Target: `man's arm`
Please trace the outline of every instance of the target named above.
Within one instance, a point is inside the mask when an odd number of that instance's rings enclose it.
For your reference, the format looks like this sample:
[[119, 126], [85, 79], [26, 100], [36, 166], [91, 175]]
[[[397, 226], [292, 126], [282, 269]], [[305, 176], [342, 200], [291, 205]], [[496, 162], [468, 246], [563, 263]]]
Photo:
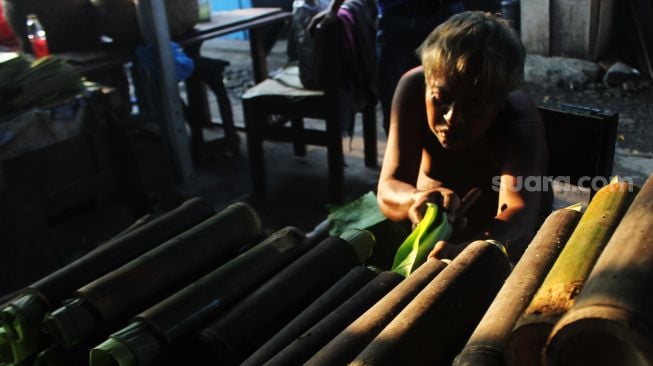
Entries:
[[514, 124], [508, 137], [508, 143], [515, 148], [510, 150], [504, 163], [499, 190], [498, 215], [490, 222], [482, 236], [483, 238], [494, 239], [506, 245], [512, 260], [517, 260], [523, 253], [532, 238], [536, 229], [544, 189], [548, 189], [545, 175], [548, 159], [544, 128], [540, 116], [534, 103], [521, 91], [515, 91], [509, 95], [510, 108], [514, 109], [515, 118], [521, 121]]
[[378, 202], [381, 210], [390, 220], [399, 221], [409, 219], [416, 225], [423, 217], [427, 202], [439, 202], [448, 211], [453, 212], [459, 203], [457, 196], [450, 190], [443, 188], [439, 188], [423, 191], [417, 189], [416, 184], [422, 158], [423, 139], [425, 138], [422, 124], [426, 120], [425, 107], [425, 86], [423, 72], [420, 66], [407, 72], [400, 80], [397, 86], [392, 105], [388, 140], [378, 185]]

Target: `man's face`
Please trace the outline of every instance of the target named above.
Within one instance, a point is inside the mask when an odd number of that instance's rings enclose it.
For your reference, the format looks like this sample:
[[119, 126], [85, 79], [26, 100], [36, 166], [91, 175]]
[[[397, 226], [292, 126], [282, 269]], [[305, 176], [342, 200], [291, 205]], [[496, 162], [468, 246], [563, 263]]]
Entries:
[[426, 91], [426, 107], [429, 127], [436, 136], [443, 147], [448, 150], [460, 151], [480, 141], [495, 119], [500, 107], [502, 98], [489, 97], [478, 92], [473, 83], [460, 80], [452, 81], [439, 77], [428, 77]]

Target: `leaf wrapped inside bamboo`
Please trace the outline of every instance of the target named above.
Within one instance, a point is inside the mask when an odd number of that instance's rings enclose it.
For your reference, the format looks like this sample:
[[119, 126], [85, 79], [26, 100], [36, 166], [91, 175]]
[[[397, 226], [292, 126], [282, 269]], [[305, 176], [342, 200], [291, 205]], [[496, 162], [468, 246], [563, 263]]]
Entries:
[[321, 294], [351, 269], [365, 260], [369, 254], [374, 243], [373, 235], [361, 230], [356, 230], [354, 235], [346, 233], [342, 236], [347, 238], [329, 237], [260, 287], [224, 316], [200, 332], [199, 339], [205, 346], [212, 359], [222, 365], [236, 365], [244, 360], [305, 308]]
[[69, 347], [101, 331], [106, 333], [119, 328], [123, 325], [136, 313], [163, 299], [194, 280], [233, 257], [244, 247], [249, 246], [258, 241], [262, 234], [262, 230], [258, 216], [248, 205], [237, 203], [126, 264], [75, 291], [75, 298], [47, 316], [45, 322], [46, 327], [57, 343], [65, 347]]
[[[173, 210], [147, 222], [137, 223], [75, 261], [56, 271], [24, 289], [19, 296], [10, 301], [0, 312], [0, 322], [7, 333], [5, 345], [7, 352], [0, 352], [0, 360], [9, 363], [18, 363], [37, 352], [42, 336], [41, 327], [47, 311], [56, 308], [66, 298], [72, 296], [75, 290], [194, 226], [214, 214], [214, 210], [204, 199], [194, 198], [186, 201]], [[20, 337], [12, 336], [20, 333]]]

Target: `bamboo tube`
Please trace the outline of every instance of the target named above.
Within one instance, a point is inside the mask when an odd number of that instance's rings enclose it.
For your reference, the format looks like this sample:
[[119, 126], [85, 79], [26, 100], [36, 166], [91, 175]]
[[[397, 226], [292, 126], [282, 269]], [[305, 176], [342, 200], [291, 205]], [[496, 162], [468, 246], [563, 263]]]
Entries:
[[466, 248], [423, 289], [375, 338], [349, 365], [445, 365], [451, 362], [473, 330], [499, 289], [510, 270], [510, 264], [507, 256], [499, 247], [484, 241], [475, 241]]
[[[29, 286], [0, 311], [0, 324], [7, 329], [7, 339], [5, 343], [6, 352], [0, 352], [0, 360], [9, 363], [17, 363], [37, 352], [42, 336], [41, 328], [46, 312], [56, 307], [65, 298], [71, 296], [74, 290], [114, 269], [184, 231], [212, 215], [214, 211], [208, 203], [200, 198], [192, 198], [166, 214], [145, 223], [139, 221], [126, 230], [75, 261], [58, 270]], [[3, 359], [4, 355], [10, 359]]]
[[608, 185], [599, 190], [591, 201], [567, 243], [510, 335], [506, 348], [506, 359], [509, 365], [527, 366], [532, 365], [540, 365], [542, 361], [542, 353], [547, 339], [554, 325], [573, 304], [596, 260], [618, 224], [633, 198], [632, 186], [624, 182], [616, 182]]
[[546, 352], [546, 357], [549, 364], [562, 366], [587, 364], [596, 365], [653, 365], [653, 276], [653, 174], [645, 183], [621, 221], [593, 269], [584, 288], [577, 298], [573, 307], [558, 323], [552, 333]]
[[562, 209], [551, 213], [536, 234], [469, 339], [461, 353], [455, 359], [453, 366], [473, 366], [477, 365], [494, 366], [500, 366], [505, 364], [504, 351], [505, 345], [515, 324], [537, 290], [576, 226], [581, 216], [579, 209]]
[[344, 365], [353, 360], [383, 329], [439, 272], [447, 266], [444, 262], [437, 260], [428, 260], [369, 309], [348, 326], [306, 362], [304, 366], [337, 366]]
[[[111, 359], [111, 355], [115, 354], [113, 344], [122, 343], [119, 347], [126, 347], [140, 366], [154, 364], [163, 351], [175, 346], [190, 335], [206, 322], [223, 312], [271, 276], [309, 249], [305, 235], [295, 228], [289, 227], [275, 233], [261, 243], [215, 270], [194, 283], [134, 317], [132, 321], [132, 334], [122, 338], [124, 331], [110, 337], [109, 344], [93, 349], [90, 354], [91, 365], [102, 365], [98, 360]], [[114, 362], [120, 365], [120, 359]], [[138, 347], [145, 344], [145, 349]]]
[[48, 331], [59, 345], [67, 348], [85, 339], [99, 331], [106, 332], [116, 328], [123, 324], [135, 313], [162, 299], [233, 256], [243, 247], [256, 241], [261, 235], [260, 219], [248, 205], [238, 203], [230, 206], [221, 212], [126, 264], [77, 290], [73, 300], [46, 316], [45, 323]]
[[264, 364], [267, 366], [301, 365], [348, 325], [390, 291], [405, 278], [401, 275], [391, 271], [384, 271], [336, 309], [323, 319], [312, 327], [275, 356]]
[[257, 366], [261, 365], [287, 346], [294, 340], [349, 298], [366, 284], [376, 277], [377, 272], [369, 267], [357, 266], [348, 272], [348, 273], [332, 286], [274, 336], [269, 340], [245, 361], [240, 366]]
[[215, 362], [221, 365], [236, 365], [245, 359], [298, 314], [328, 288], [352, 268], [365, 260], [368, 256], [375, 239], [366, 231], [358, 230], [356, 236], [345, 233], [343, 238], [331, 237], [325, 240], [267, 282], [221, 318], [200, 332], [199, 338]]

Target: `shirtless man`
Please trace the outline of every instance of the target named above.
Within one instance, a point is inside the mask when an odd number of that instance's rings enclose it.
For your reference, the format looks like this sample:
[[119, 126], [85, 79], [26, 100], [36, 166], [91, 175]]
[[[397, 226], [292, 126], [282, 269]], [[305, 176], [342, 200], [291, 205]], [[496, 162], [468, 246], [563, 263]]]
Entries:
[[[440, 258], [452, 258], [471, 240], [492, 239], [502, 243], [507, 249], [513, 262], [517, 261], [534, 234], [543, 213], [550, 209], [550, 195], [536, 189], [524, 189], [523, 178], [544, 176], [547, 163], [547, 154], [543, 123], [533, 102], [517, 87], [523, 74], [525, 51], [517, 35], [504, 20], [488, 13], [464, 12], [453, 16], [434, 30], [418, 50], [423, 65], [409, 71], [401, 78], [393, 99], [388, 142], [378, 186], [378, 199], [382, 212], [394, 221], [410, 220], [415, 225], [423, 218], [427, 202], [435, 202], [443, 206], [451, 220], [455, 220], [455, 233], [449, 243], [439, 242], [429, 256]], [[463, 218], [456, 217], [461, 196], [474, 188], [481, 188], [481, 196]]]

